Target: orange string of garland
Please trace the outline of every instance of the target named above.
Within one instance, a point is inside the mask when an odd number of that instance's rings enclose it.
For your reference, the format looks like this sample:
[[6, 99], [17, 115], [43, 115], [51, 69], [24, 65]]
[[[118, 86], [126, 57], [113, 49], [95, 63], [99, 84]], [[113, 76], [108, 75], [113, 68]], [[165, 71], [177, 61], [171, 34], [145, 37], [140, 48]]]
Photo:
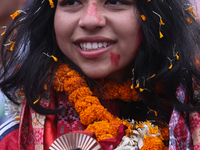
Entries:
[[[94, 96], [92, 92], [87, 85], [86, 81], [85, 80], [79, 73], [74, 70], [73, 70], [66, 64], [59, 66], [55, 74], [55, 77], [53, 82], [53, 86], [56, 91], [61, 92], [65, 91], [64, 92], [69, 95], [69, 100], [79, 114], [81, 123], [87, 126], [86, 130], [89, 131], [93, 131], [97, 137], [98, 141], [99, 140], [110, 138], [116, 138], [119, 126], [124, 122], [110, 113], [100, 104], [98, 97]], [[111, 97], [111, 99], [119, 97], [123, 97], [123, 95], [121, 94], [117, 94], [117, 96], [113, 96], [112, 90], [111, 92], [112, 87], [107, 86], [110, 84], [105, 84], [105, 89], [111, 89], [107, 91], [110, 93], [109, 98]], [[127, 96], [127, 92], [125, 97], [126, 101], [130, 101], [130, 95]], [[113, 91], [114, 92], [120, 90], [118, 91], [124, 92], [118, 88]], [[131, 81], [130, 83], [127, 85], [131, 85]], [[105, 94], [103, 94], [106, 98]]]
[[[122, 120], [108, 112], [100, 103], [98, 96], [98, 92], [95, 88], [92, 92], [87, 84], [85, 79], [77, 72], [69, 67], [68, 64], [61, 64], [58, 68], [55, 74], [53, 83], [53, 87], [56, 91], [60, 92], [64, 92], [69, 95], [68, 97], [70, 102], [74, 107], [80, 116], [80, 120], [83, 125], [87, 126], [86, 131], [90, 131], [94, 132], [96, 136], [98, 141], [105, 139], [116, 138], [120, 124], [124, 123], [123, 124], [128, 127], [126, 134], [133, 130], [133, 125], [127, 122], [127, 120]], [[127, 102], [134, 101], [139, 101], [141, 100], [138, 94], [135, 90], [130, 88], [132, 83], [130, 79], [122, 84], [119, 84], [115, 81], [107, 81], [107, 83], [103, 80], [99, 81], [105, 90], [106, 91], [102, 90], [104, 100], [113, 100], [118, 98]], [[154, 132], [158, 130], [157, 127], [150, 132]]]

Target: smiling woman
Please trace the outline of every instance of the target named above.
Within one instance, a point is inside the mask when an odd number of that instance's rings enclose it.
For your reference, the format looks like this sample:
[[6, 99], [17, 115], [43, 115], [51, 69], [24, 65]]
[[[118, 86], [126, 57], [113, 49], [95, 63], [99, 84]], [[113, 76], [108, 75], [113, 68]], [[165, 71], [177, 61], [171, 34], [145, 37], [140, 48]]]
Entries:
[[129, 69], [130, 64], [133, 60], [138, 49], [141, 41], [140, 27], [141, 25], [140, 21], [140, 17], [135, 6], [134, 7], [133, 1], [127, 1], [123, 2], [119, 1], [98, 1], [93, 0], [73, 2], [71, 0], [69, 3], [65, 1], [58, 1], [58, 4], [55, 13], [54, 25], [57, 42], [59, 47], [64, 54], [82, 70], [85, 75], [91, 78], [100, 78], [117, 79], [120, 83], [124, 80]]
[[[200, 30], [195, 7], [186, 0], [82, 0], [35, 0], [25, 9], [15, 13], [12, 24], [8, 27], [3, 38], [1, 52], [3, 65], [0, 76], [0, 88], [10, 100], [8, 112], [12, 118], [5, 125], [0, 127], [0, 149], [25, 149], [29, 150], [38, 149], [67, 149], [70, 144], [73, 148], [84, 148], [80, 146], [85, 144], [91, 148], [110, 150], [131, 149], [151, 150], [180, 149], [199, 149], [200, 145], [198, 141], [200, 137], [196, 136], [200, 128], [199, 122], [200, 118], [199, 109], [200, 60], [199, 53], [200, 40], [199, 38]], [[84, 143], [75, 144], [80, 141], [84, 138]], [[20, 124], [16, 127], [16, 121], [20, 120]], [[93, 137], [97, 143], [87, 136]]]

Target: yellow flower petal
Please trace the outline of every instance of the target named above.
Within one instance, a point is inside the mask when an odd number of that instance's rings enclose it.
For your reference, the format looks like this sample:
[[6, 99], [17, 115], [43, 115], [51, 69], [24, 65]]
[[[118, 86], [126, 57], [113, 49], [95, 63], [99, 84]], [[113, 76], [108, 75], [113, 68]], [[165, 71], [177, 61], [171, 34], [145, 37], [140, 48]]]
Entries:
[[35, 124], [37, 122], [37, 118], [33, 123]]
[[133, 83], [131, 86], [131, 89], [133, 89]]
[[156, 117], [158, 115], [157, 112], [158, 111], [153, 110]]
[[160, 23], [161, 25], [165, 25], [165, 24], [160, 17]]
[[143, 15], [141, 15], [142, 20], [145, 21], [146, 19], [147, 18]]
[[159, 31], [160, 38], [164, 37], [162, 36], [164, 35], [160, 32], [162, 31]]
[[4, 30], [4, 32], [0, 35], [3, 36], [5, 34], [6, 30]]
[[176, 59], [179, 60], [179, 57], [177, 53], [176, 55]]
[[45, 90], [47, 90], [47, 84], [45, 84], [44, 87]]
[[172, 62], [168, 69], [172, 69], [172, 65], [173, 67]]
[[188, 15], [187, 17], [187, 21], [191, 24], [192, 24], [192, 21]]
[[52, 9], [53, 8], [55, 7], [54, 4], [53, 0], [49, 0], [49, 3]]
[[55, 56], [51, 55], [52, 56], [49, 56], [53, 58], [56, 63], [58, 60]]
[[137, 88], [135, 89], [139, 88], [139, 82], [138, 82], [135, 88]]
[[14, 20], [20, 13], [20, 11], [18, 10], [13, 14], [9, 16]]
[[190, 5], [189, 10], [193, 13], [191, 14], [195, 14], [193, 9]]
[[32, 103], [35, 104], [40, 100], [38, 98], [37, 100]]
[[15, 43], [16, 42], [11, 41], [11, 44], [10, 51], [14, 51], [13, 50]]
[[15, 120], [20, 120], [20, 117], [16, 117]]
[[139, 89], [141, 93], [142, 92], [145, 90], [142, 88]]

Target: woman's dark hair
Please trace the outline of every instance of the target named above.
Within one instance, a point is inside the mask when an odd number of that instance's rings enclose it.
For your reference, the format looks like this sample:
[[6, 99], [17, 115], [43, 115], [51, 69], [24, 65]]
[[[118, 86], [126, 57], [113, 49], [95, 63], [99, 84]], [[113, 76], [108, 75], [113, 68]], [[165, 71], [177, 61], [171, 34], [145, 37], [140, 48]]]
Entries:
[[[200, 73], [194, 59], [199, 57], [198, 56], [200, 29], [193, 13], [188, 9], [190, 5], [187, 0], [152, 0], [148, 2], [147, 0], [135, 0], [135, 5], [138, 10], [138, 15], [144, 15], [146, 20], [141, 19], [142, 31], [142, 42], [137, 55], [131, 67], [134, 68], [134, 82], [139, 81], [141, 89], [149, 89], [142, 92], [137, 91], [148, 106], [154, 101], [148, 97], [153, 94], [154, 100], [158, 105], [162, 104], [161, 96], [156, 93], [155, 88], [155, 83], [162, 82], [165, 92], [164, 97], [168, 99], [170, 103], [179, 109], [189, 112], [194, 111], [200, 108], [199, 106], [194, 107], [189, 105], [183, 104], [176, 98], [176, 90], [177, 86], [182, 84], [185, 88], [187, 92], [188, 103], [196, 106], [196, 102], [193, 98], [193, 84], [192, 77], [198, 82], [200, 78]], [[21, 12], [19, 16], [17, 16], [7, 30], [2, 41], [4, 44], [10, 42], [8, 40], [15, 41], [15, 46], [13, 51], [9, 51], [9, 47], [2, 45], [1, 49], [2, 63], [0, 83], [0, 87], [7, 97], [15, 102], [11, 95], [9, 93], [13, 90], [23, 87], [27, 102], [33, 109], [39, 113], [46, 114], [50, 114], [55, 113], [55, 110], [48, 109], [41, 106], [39, 103], [33, 104], [36, 99], [45, 95], [45, 92], [41, 93], [51, 71], [52, 75], [50, 79], [52, 84], [54, 74], [59, 63], [60, 62], [65, 62], [75, 69], [80, 72], [79, 68], [63, 55], [56, 42], [54, 30], [54, 15], [56, 7], [51, 9], [48, 0], [34, 0], [27, 8], [25, 12]], [[57, 57], [59, 62], [57, 62], [43, 54], [45, 53]], [[13, 68], [19, 64], [19, 69], [13, 72]], [[161, 39], [159, 35], [159, 31], [164, 35]], [[160, 25], [161, 19], [166, 25]], [[54, 0], [54, 5], [57, 6], [57, 0]], [[177, 53], [180, 59], [176, 59], [175, 53], [176, 55]], [[86, 77], [88, 82], [94, 82]], [[187, 22], [189, 17], [192, 23]], [[149, 79], [154, 73], [155, 77]], [[169, 67], [172, 63], [172, 67], [170, 70]]]

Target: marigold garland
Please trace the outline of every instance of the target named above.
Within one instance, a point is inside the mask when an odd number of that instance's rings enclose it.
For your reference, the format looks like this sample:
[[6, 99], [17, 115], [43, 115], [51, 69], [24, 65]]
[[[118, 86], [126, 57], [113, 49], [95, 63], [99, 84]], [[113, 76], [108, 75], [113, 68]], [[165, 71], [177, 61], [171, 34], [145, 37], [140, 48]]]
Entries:
[[141, 150], [163, 150], [165, 146], [164, 145], [164, 144], [160, 138], [151, 136], [147, 136], [143, 143], [143, 148], [142, 146]]
[[[101, 90], [101, 91], [103, 94], [103, 100], [111, 100], [120, 99], [126, 102], [135, 101], [140, 101], [141, 99], [138, 94], [135, 90], [134, 88], [131, 88], [132, 82], [130, 79], [120, 84], [115, 81], [111, 81], [101, 80], [100, 83], [103, 87]], [[99, 94], [98, 90], [96, 88], [92, 88], [93, 95], [100, 97]]]
[[[80, 120], [82, 124], [87, 126], [86, 131], [90, 131], [94, 132], [98, 140], [108, 139], [117, 137], [119, 127], [122, 123], [129, 128], [126, 131], [126, 135], [130, 135], [133, 131], [133, 127], [138, 128], [127, 122], [127, 120], [122, 120], [114, 116], [110, 113], [101, 105], [97, 96], [97, 88], [91, 91], [86, 82], [84, 78], [77, 72], [69, 67], [68, 64], [61, 64], [58, 68], [55, 74], [53, 85], [54, 89], [59, 92], [64, 92], [69, 95], [68, 97], [70, 102], [74, 107], [80, 116]], [[100, 82], [103, 86], [105, 90], [102, 89], [103, 96], [104, 100], [108, 100], [121, 99], [128, 102], [132, 100], [135, 101], [141, 100], [139, 96], [135, 90], [130, 88], [132, 83], [130, 79], [122, 84], [119, 84], [115, 81], [107, 81], [101, 80]], [[144, 149], [146, 149], [147, 145], [151, 147], [165, 147], [161, 139], [147, 136], [149, 139], [148, 141], [144, 141]], [[150, 133], [153, 134], [160, 132], [157, 126], [150, 126], [150, 122], [140, 123], [138, 127], [146, 126], [144, 125], [149, 126]], [[152, 144], [148, 143], [149, 140], [160, 144]], [[163, 131], [163, 138], [166, 134], [165, 129]]]

